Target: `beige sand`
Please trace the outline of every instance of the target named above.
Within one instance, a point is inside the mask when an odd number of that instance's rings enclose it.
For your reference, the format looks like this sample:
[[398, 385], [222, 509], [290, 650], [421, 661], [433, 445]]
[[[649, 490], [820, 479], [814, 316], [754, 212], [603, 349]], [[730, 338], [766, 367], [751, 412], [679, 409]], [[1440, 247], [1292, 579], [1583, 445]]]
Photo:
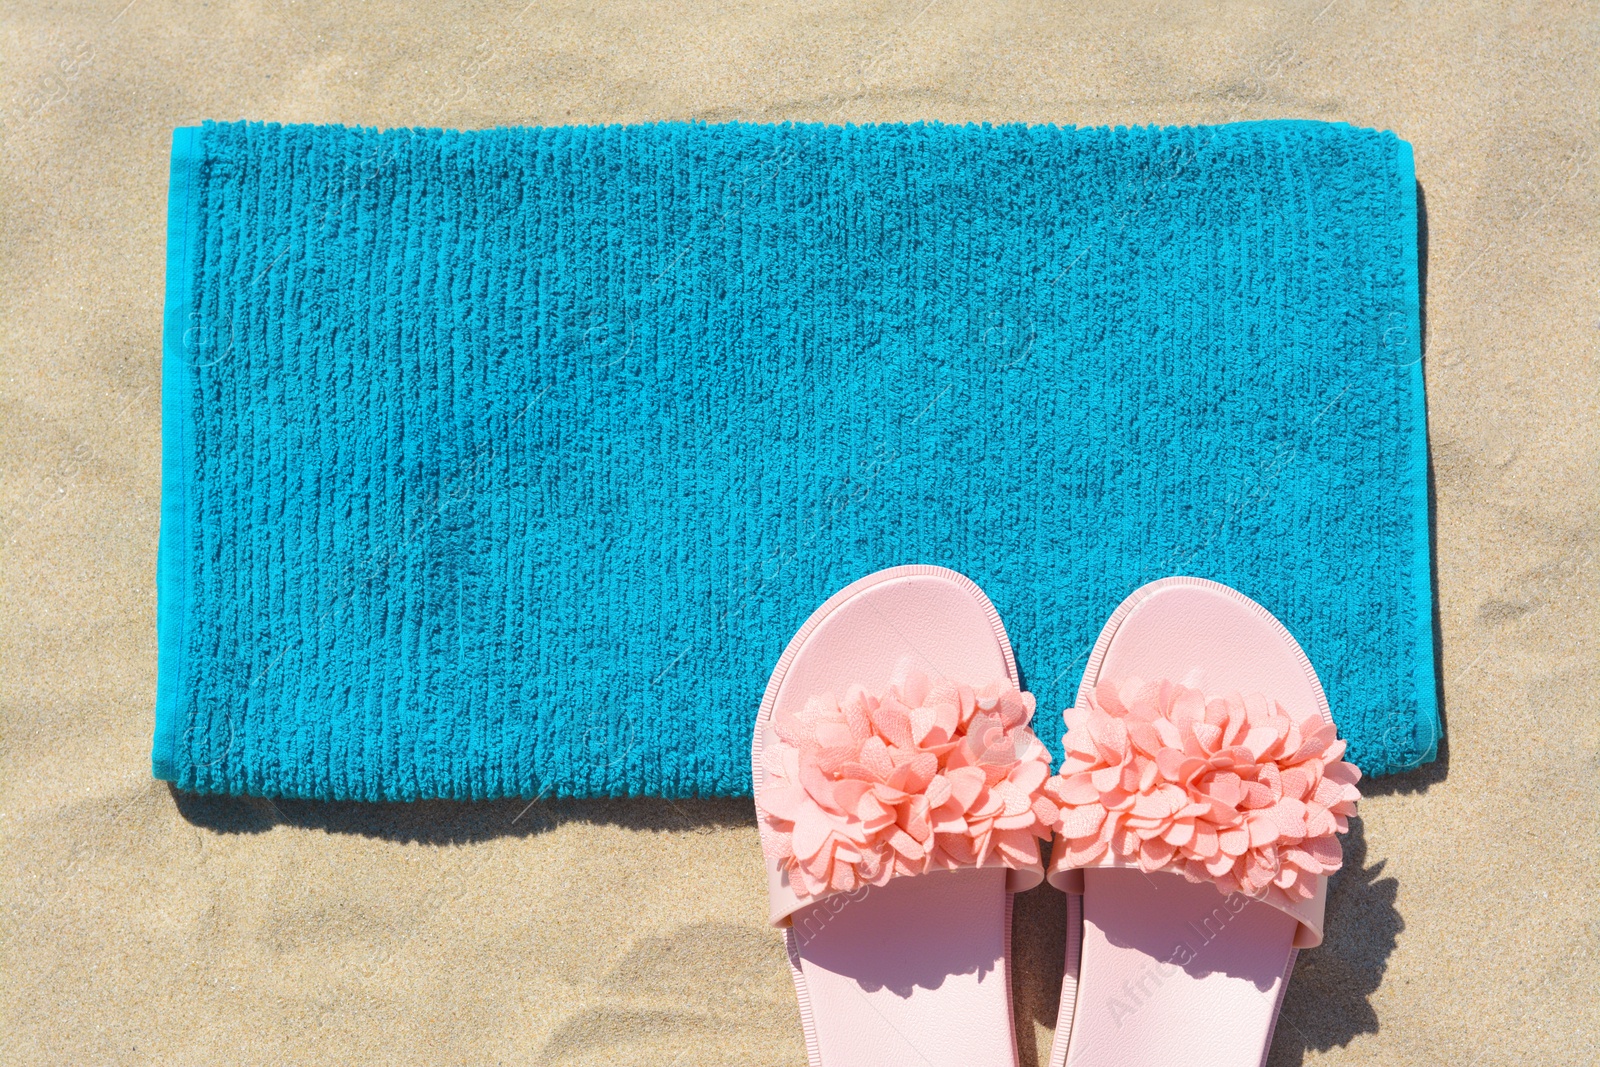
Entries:
[[[422, 5], [242, 1], [184, 8], [165, 0], [96, 0], [68, 6], [12, 3], [4, 11], [4, 148], [0, 533], [0, 1061], [19, 1064], [804, 1063], [792, 994], [777, 943], [765, 928], [756, 836], [746, 802], [384, 808], [231, 802], [175, 796], [147, 773], [155, 661], [153, 584], [159, 489], [159, 359], [169, 130], [205, 117], [459, 126], [692, 118], [1188, 123], [1299, 115], [1394, 129], [1415, 144], [1428, 215], [1427, 372], [1437, 499], [1438, 586], [1450, 760], [1374, 788], [1331, 898], [1328, 944], [1302, 958], [1271, 1061], [1401, 1065], [1592, 1064], [1599, 1061], [1600, 657], [1596, 655], [1600, 397], [1600, 14], [1594, 4], [1374, 4], [1343, 0], [1222, 4], [1178, 16], [1158, 5], [1018, 3], [767, 5], [488, 4], [444, 13]], [[1020, 901], [1017, 989], [1024, 1062], [1050, 1037], [1061, 939], [1060, 900], [1043, 889]]]

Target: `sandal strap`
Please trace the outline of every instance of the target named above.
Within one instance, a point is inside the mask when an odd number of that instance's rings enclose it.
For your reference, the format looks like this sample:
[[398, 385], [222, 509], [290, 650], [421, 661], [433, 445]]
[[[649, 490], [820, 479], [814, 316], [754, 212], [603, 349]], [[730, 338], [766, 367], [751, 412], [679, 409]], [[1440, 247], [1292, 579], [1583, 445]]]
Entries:
[[977, 687], [902, 669], [883, 692], [852, 686], [840, 700], [832, 694], [813, 695], [800, 710], [773, 715], [774, 735], [762, 752], [764, 778], [756, 798], [768, 855], [783, 885], [774, 885], [773, 922], [782, 923], [792, 911], [833, 894], [850, 893], [900, 877], [964, 868], [1003, 867], [1015, 872], [1012, 889], [1029, 888], [1044, 878], [1038, 843], [1049, 837], [1058, 809], [1041, 791], [1049, 775], [1049, 753], [1029, 727], [1036, 703], [1032, 695], [1001, 681]]
[[1102, 680], [1083, 705], [1067, 711], [1064, 763], [1042, 790], [1059, 809], [1050, 881], [1069, 892], [1082, 892], [1081, 868], [1109, 866], [1178, 873], [1193, 882], [1212, 882], [1224, 896], [1236, 893], [1266, 902], [1294, 916], [1301, 924], [1296, 943], [1306, 947], [1320, 942], [1327, 877], [1343, 864], [1338, 838], [1356, 811], [1360, 770], [1342, 759], [1345, 747], [1332, 722], [1319, 713], [1298, 716], [1259, 692], [1215, 695], [1165, 679], [1147, 683], [1135, 678], [1118, 685]]

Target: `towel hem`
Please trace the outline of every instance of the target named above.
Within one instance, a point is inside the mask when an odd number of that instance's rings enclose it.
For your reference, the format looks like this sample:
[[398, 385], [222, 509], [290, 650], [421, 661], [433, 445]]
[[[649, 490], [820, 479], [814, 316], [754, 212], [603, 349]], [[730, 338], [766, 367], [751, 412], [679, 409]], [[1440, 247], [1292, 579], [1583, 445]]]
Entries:
[[1420, 757], [1405, 766], [1393, 768], [1396, 773], [1436, 761], [1441, 731], [1435, 664], [1432, 571], [1431, 519], [1428, 495], [1428, 431], [1423, 361], [1419, 262], [1417, 185], [1413, 147], [1403, 139], [1398, 139], [1397, 167], [1403, 207], [1401, 214], [1407, 321], [1404, 352], [1410, 360], [1405, 367], [1412, 380], [1413, 405], [1410, 414], [1410, 485], [1416, 495], [1413, 506], [1416, 557], [1413, 603], [1417, 605], [1417, 653], [1414, 658], [1417, 711], [1414, 736]]
[[176, 782], [176, 755], [182, 668], [183, 628], [188, 590], [182, 561], [187, 543], [186, 500], [188, 477], [185, 406], [189, 383], [189, 366], [184, 356], [188, 319], [192, 311], [193, 238], [197, 230], [199, 203], [194, 191], [201, 157], [201, 127], [180, 127], [173, 130], [168, 207], [166, 280], [162, 351], [162, 478], [157, 570], [157, 686], [151, 762], [154, 778]]

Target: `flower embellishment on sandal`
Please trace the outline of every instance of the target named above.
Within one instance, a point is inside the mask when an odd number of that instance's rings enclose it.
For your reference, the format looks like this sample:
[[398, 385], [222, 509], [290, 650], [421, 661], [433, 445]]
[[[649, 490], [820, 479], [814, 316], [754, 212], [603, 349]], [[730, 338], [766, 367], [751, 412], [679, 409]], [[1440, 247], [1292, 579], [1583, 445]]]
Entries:
[[758, 813], [769, 833], [768, 854], [786, 871], [796, 894], [812, 897], [935, 870], [990, 866], [1021, 868], [1039, 864], [1039, 840], [1049, 837], [1058, 807], [1039, 792], [1049, 774], [1049, 753], [1028, 726], [1035, 708], [1034, 696], [1002, 681], [979, 687], [929, 679], [918, 671], [904, 671], [880, 694], [854, 685], [838, 700], [831, 694], [812, 697], [801, 710], [772, 719], [777, 739], [766, 748], [763, 760], [767, 777], [759, 793]]
[[1358, 800], [1359, 769], [1341, 759], [1346, 747], [1331, 723], [1317, 713], [1298, 717], [1260, 693], [1213, 695], [1166, 680], [1145, 683], [1132, 678], [1119, 687], [1102, 680], [1083, 706], [1067, 711], [1064, 764], [1043, 790], [1059, 808], [1058, 848], [1066, 847], [1068, 867], [1096, 866], [1113, 857], [1148, 871], [1169, 870], [1195, 882], [1212, 881], [1221, 892], [1261, 896], [1277, 889], [1293, 900], [1313, 897], [1317, 877], [1334, 872], [1343, 862], [1336, 834], [1346, 832]]

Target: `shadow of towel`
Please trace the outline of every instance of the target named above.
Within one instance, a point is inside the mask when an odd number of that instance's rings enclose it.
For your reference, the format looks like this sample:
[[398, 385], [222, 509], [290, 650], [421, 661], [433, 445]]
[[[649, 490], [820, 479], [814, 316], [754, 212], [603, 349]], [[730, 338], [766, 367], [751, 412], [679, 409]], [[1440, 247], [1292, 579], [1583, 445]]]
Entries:
[[219, 833], [262, 833], [279, 824], [343, 834], [355, 834], [399, 843], [465, 844], [505, 837], [524, 837], [543, 833], [566, 823], [581, 822], [640, 830], [705, 832], [737, 826], [756, 826], [751, 798], [677, 799], [647, 798], [541, 801], [518, 799], [477, 802], [438, 800], [386, 803], [337, 802], [187, 793], [168, 787], [179, 812], [189, 823]]

